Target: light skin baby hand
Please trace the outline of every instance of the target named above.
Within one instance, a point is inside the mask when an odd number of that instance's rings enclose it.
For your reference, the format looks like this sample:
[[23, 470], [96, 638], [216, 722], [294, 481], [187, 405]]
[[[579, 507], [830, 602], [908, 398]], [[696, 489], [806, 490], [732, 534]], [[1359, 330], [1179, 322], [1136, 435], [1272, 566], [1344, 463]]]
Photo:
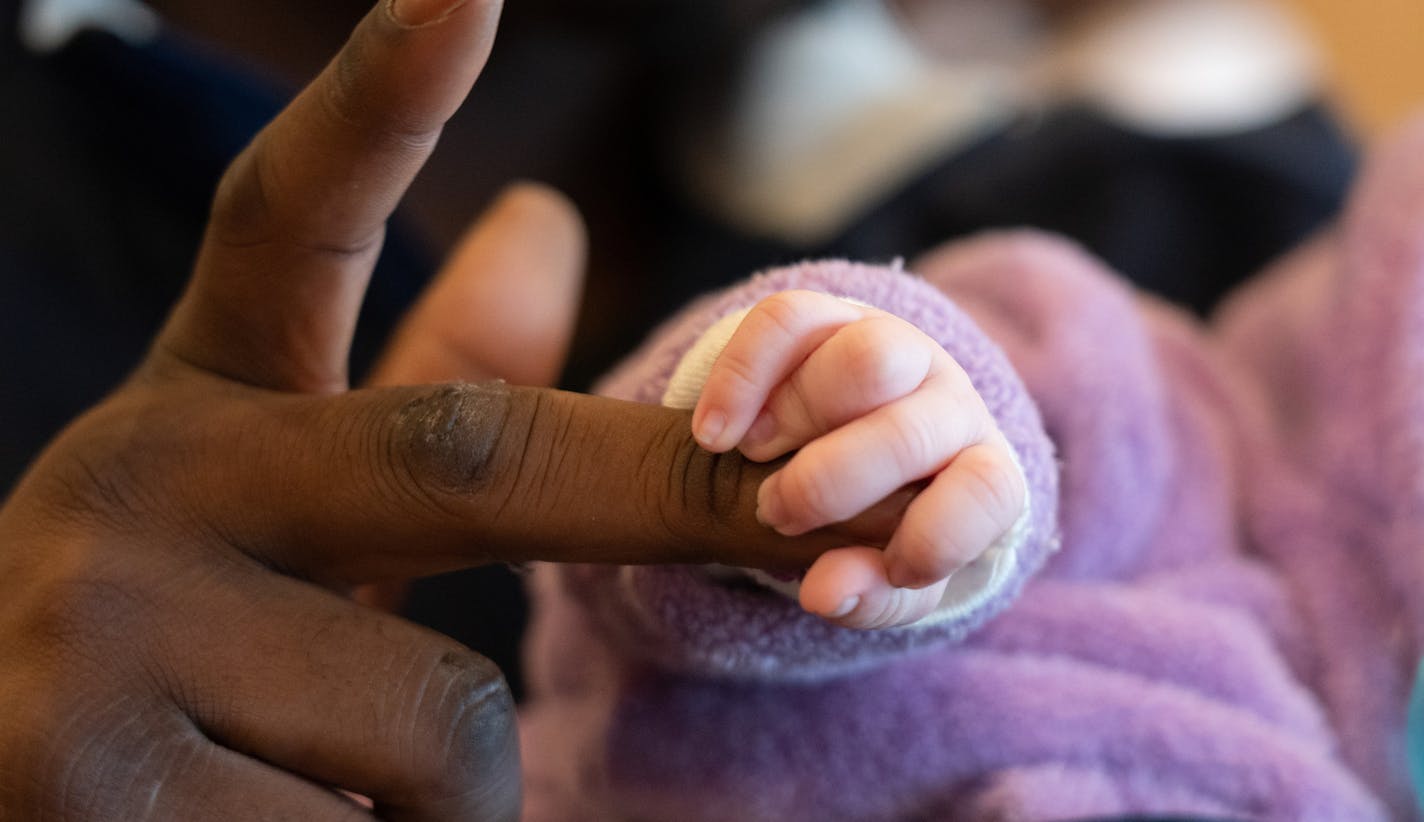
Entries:
[[1026, 490], [1008, 444], [964, 371], [936, 342], [909, 323], [888, 313], [816, 292], [788, 290], [763, 300], [748, 313], [713, 366], [693, 415], [693, 434], [701, 445], [714, 453], [737, 449], [754, 461], [769, 461], [797, 451], [789, 462], [765, 481], [758, 492], [759, 519], [788, 537], [855, 517], [904, 486], [924, 481], [883, 549], [872, 546], [837, 548], [817, 558], [802, 580], [800, 599], [803, 608], [849, 628], [880, 628], [913, 623], [935, 609], [953, 572], [973, 561], [1014, 525], [1025, 506]]

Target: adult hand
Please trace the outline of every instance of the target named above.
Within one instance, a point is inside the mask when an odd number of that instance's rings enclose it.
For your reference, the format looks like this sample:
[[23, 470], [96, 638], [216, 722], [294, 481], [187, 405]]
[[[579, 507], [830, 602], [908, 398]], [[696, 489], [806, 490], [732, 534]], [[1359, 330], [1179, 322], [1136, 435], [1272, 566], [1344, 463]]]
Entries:
[[[456, 643], [344, 598], [351, 585], [504, 560], [720, 562], [763, 567], [803, 566], [828, 546], [866, 540], [863, 532], [785, 540], [754, 522], [756, 486], [771, 469], [708, 454], [692, 443], [685, 413], [498, 383], [348, 391], [345, 364], [355, 316], [391, 210], [477, 75], [490, 46], [499, 4], [480, 0], [393, 0], [370, 12], [340, 56], [234, 163], [220, 189], [192, 283], [146, 360], [126, 384], [64, 432], [41, 457], [0, 513], [0, 819], [66, 819], [501, 819], [518, 815], [519, 777], [511, 701], [497, 670]], [[383, 369], [386, 383], [450, 374], [507, 373], [534, 381], [545, 377], [553, 351], [464, 370], [470, 351], [496, 356], [501, 316], [472, 312], [467, 333], [426, 300]], [[477, 279], [461, 274], [436, 283], [447, 297], [490, 303]], [[333, 787], [371, 796], [376, 810], [360, 808]]]

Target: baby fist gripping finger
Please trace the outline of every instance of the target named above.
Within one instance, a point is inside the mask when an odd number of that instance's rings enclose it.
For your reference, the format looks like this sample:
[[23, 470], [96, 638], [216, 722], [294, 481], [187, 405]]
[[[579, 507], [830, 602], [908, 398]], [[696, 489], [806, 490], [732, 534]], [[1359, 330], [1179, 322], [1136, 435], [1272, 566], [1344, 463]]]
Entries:
[[[722, 293], [703, 298], [666, 324], [598, 386], [600, 392], [613, 397], [691, 410], [698, 402], [714, 362], [751, 308], [772, 295], [809, 289], [858, 301], [901, 319], [922, 332], [962, 374], [963, 391], [984, 405], [986, 437], [999, 433], [1009, 445], [1009, 464], [1022, 470], [1028, 490], [1022, 512], [1012, 529], [945, 581], [925, 588], [896, 588], [889, 583], [885, 548], [905, 522], [907, 509], [943, 471], [901, 486], [850, 521], [812, 531], [809, 536], [832, 530], [851, 538], [812, 563], [749, 566], [779, 570], [808, 569], [798, 580], [752, 570], [742, 561], [711, 568], [641, 567], [579, 573], [576, 588], [598, 612], [599, 624], [634, 654], [667, 667], [763, 680], [785, 675], [816, 678], [865, 667], [868, 659], [886, 658], [945, 641], [960, 641], [1008, 607], [1058, 546], [1058, 462], [1036, 406], [998, 337], [1014, 343], [1017, 326], [1003, 327], [1001, 314], [986, 315], [992, 337], [953, 295], [897, 267], [828, 260], [764, 271]], [[801, 458], [837, 429], [789, 457], [766, 465], [756, 484]], [[782, 596], [763, 596], [746, 589], [747, 581]], [[850, 597], [857, 597], [847, 615], [830, 619]], [[843, 630], [903, 625], [890, 631]], [[960, 394], [946, 408], [963, 411]], [[889, 405], [914, 400], [921, 388]], [[841, 427], [857, 425], [883, 408]]]
[[868, 306], [809, 291], [787, 291], [764, 299], [742, 315], [725, 316], [721, 324], [739, 323], [709, 371], [695, 418], [704, 442], [738, 448], [751, 459], [770, 460], [805, 446], [789, 465], [764, 484], [759, 494], [759, 516], [768, 524], [791, 535], [854, 517], [908, 483], [929, 480], [926, 492], [907, 509], [885, 553], [848, 548], [829, 553], [815, 564], [804, 581], [800, 597], [805, 608], [851, 627], [883, 627], [915, 621], [935, 609], [949, 575], [978, 557], [1017, 521], [1025, 506], [1024, 482], [1009, 446], [963, 371], [936, 342], [908, 322]]

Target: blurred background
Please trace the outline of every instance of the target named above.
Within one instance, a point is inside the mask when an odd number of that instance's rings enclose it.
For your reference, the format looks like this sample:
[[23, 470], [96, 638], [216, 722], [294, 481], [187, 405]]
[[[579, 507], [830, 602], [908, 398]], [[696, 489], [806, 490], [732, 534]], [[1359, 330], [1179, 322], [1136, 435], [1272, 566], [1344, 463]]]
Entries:
[[1339, 0], [1289, 0], [1320, 44], [1326, 59], [1328, 79], [1346, 119], [1364, 134], [1376, 134], [1424, 104], [1424, 3], [1419, 0], [1367, 0], [1363, 2], [1343, 2]]

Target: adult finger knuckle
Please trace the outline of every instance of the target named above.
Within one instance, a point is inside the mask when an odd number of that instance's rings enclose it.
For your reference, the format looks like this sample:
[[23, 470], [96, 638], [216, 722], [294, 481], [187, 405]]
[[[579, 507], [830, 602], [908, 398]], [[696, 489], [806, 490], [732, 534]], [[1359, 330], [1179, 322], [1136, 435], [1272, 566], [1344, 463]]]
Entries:
[[369, 59], [364, 39], [354, 36], [339, 52], [329, 71], [318, 80], [315, 89], [323, 114], [331, 118], [333, 122], [358, 130], [368, 124], [369, 117], [367, 100], [361, 92], [363, 75], [367, 73]]
[[[263, 264], [254, 260], [253, 254], [289, 254], [294, 250], [331, 259], [336, 262], [369, 257], [377, 253], [385, 237], [382, 230], [360, 225], [356, 230], [347, 229], [345, 212], [337, 210], [326, 213], [293, 210], [291, 203], [301, 200], [295, 187], [301, 184], [293, 176], [289, 166], [276, 157], [282, 151], [275, 137], [263, 131], [224, 174], [216, 190], [206, 241], [210, 249], [237, 260], [250, 272], [261, 272]], [[215, 256], [209, 263], [231, 263], [226, 258]]]
[[687, 548], [689, 561], [701, 561], [708, 558], [699, 553], [706, 549], [709, 535], [721, 533], [754, 494], [755, 480], [745, 461], [732, 454], [716, 454], [704, 450], [694, 441], [684, 435], [680, 429], [667, 429], [655, 438], [655, 444], [644, 452], [637, 474], [646, 478], [642, 491], [650, 516], [648, 521], [658, 523], [667, 536], [670, 545]]
[[490, 788], [486, 782], [517, 752], [515, 737], [515, 711], [512, 696], [498, 667], [484, 657], [464, 649], [451, 649], [439, 653], [425, 675], [419, 691], [424, 703], [415, 708], [424, 718], [419, 724], [424, 728], [411, 743], [416, 756], [416, 768], [409, 790], [425, 800], [444, 799]]
[[248, 246], [271, 238], [267, 232], [270, 224], [271, 202], [266, 172], [261, 157], [267, 143], [266, 134], [259, 134], [252, 144], [234, 159], [222, 175], [215, 192], [209, 223], [209, 238], [227, 246]]
[[464, 384], [459, 383], [417, 390], [413, 396], [407, 396], [395, 411], [386, 438], [375, 438], [384, 452], [378, 463], [385, 465], [392, 482], [426, 502], [450, 494], [462, 494], [489, 486], [498, 479], [497, 453], [500, 442], [510, 434], [506, 429], [511, 417], [511, 401], [509, 389], [501, 383]]
[[430, 150], [438, 137], [440, 124], [404, 117], [400, 111], [377, 105], [365, 79], [371, 75], [371, 60], [365, 39], [358, 37], [349, 42], [332, 65], [332, 71], [316, 86], [317, 98], [322, 111], [332, 124], [345, 131], [361, 134], [364, 140], [382, 150], [421, 152]]
[[10, 726], [0, 741], [0, 818], [86, 820], [152, 818], [152, 810], [173, 771], [191, 760], [195, 748], [203, 742], [201, 735], [153, 702], [130, 695], [94, 691], [77, 697], [72, 686], [59, 691], [68, 697], [62, 700], [35, 698], [8, 719]]

